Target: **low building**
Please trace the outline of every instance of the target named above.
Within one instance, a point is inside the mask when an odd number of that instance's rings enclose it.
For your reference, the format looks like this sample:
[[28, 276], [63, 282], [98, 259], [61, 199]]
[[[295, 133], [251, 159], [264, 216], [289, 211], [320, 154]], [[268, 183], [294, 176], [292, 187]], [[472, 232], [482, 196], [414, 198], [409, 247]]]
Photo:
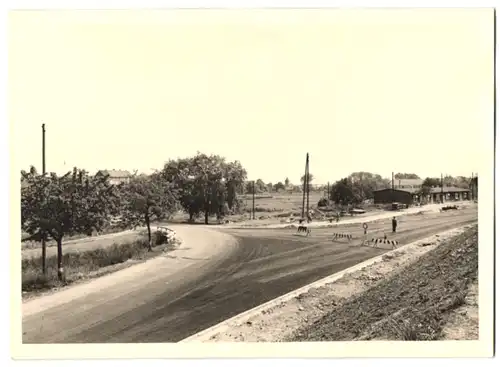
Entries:
[[454, 187], [433, 187], [430, 192], [426, 199], [427, 202], [431, 203], [435, 203], [452, 201], [456, 201], [471, 200], [471, 190], [462, 188]]
[[425, 201], [429, 203], [435, 203], [451, 201], [455, 201], [470, 200], [470, 190], [454, 187], [432, 187], [427, 197], [422, 197], [421, 189], [411, 188], [397, 188], [393, 189], [391, 188], [378, 190], [374, 191], [374, 204], [389, 204], [395, 202], [411, 205]]
[[422, 179], [394, 179], [394, 188], [397, 189], [419, 189], [422, 187], [423, 181]]
[[374, 190], [374, 204], [389, 204], [395, 202], [397, 202], [409, 205], [417, 201], [419, 196], [416, 189], [397, 189], [387, 188], [387, 189]]
[[123, 170], [117, 170], [111, 169], [113, 170], [101, 170], [96, 173], [96, 175], [101, 175], [108, 176], [109, 183], [112, 185], [118, 185], [122, 183], [129, 183], [132, 176], [129, 171]]

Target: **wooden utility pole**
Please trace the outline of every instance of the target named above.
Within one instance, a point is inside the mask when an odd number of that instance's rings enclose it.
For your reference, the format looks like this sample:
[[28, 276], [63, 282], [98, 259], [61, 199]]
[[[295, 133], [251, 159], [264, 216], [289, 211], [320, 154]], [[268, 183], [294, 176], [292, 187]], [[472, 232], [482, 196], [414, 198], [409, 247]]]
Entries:
[[255, 219], [255, 181], [252, 181], [252, 219]]
[[303, 219], [305, 218], [304, 213], [305, 215], [305, 209], [306, 191], [306, 183], [307, 177], [308, 159], [308, 154], [306, 157], [306, 163], [304, 176], [303, 189], [303, 194], [302, 209], [302, 213], [301, 218]]
[[[41, 233], [42, 257], [42, 271], [45, 276], [46, 274], [46, 234], [44, 230], [42, 228]], [[46, 172], [45, 146], [45, 124], [42, 124], [42, 175], [45, 176]]]
[[475, 200], [478, 200], [478, 173], [476, 172], [474, 185], [475, 191]]
[[471, 181], [470, 185], [471, 193], [470, 191], [471, 200], [474, 200], [473, 185], [475, 184], [473, 183], [474, 177], [474, 173], [472, 173], [471, 176]]
[[443, 175], [441, 172], [441, 200], [443, 204], [444, 202], [444, 184]]
[[306, 204], [307, 214], [307, 218], [309, 218], [309, 194], [310, 190], [309, 175], [309, 153], [307, 153], [306, 158], [306, 175], [305, 180], [307, 183], [306, 187], [307, 189], [306, 199], [307, 205]]
[[396, 201], [394, 199], [394, 191], [395, 187], [394, 178], [394, 172], [392, 172], [391, 175], [391, 200], [392, 202]]

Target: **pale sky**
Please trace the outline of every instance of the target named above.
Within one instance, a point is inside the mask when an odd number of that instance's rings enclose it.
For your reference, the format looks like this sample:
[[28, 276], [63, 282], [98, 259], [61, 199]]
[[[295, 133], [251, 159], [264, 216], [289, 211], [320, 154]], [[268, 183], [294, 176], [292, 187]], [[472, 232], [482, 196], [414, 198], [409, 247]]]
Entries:
[[444, 174], [469, 176], [478, 170], [482, 158], [493, 153], [484, 142], [493, 129], [493, 11], [487, 9], [323, 10], [240, 11], [189, 10], [151, 11], [11, 11], [9, 29], [9, 115], [13, 136], [11, 151], [20, 169], [28, 169], [32, 164], [41, 170], [41, 123], [45, 122], [47, 133], [47, 171], [62, 172], [76, 166], [94, 172], [99, 169], [123, 169], [147, 172], [152, 168], [161, 168], [167, 159], [192, 155], [197, 151], [219, 154], [241, 162], [252, 179], [276, 182], [288, 177], [296, 184], [303, 173], [306, 151], [311, 155], [310, 170], [316, 178], [314, 183], [333, 181], [356, 171], [369, 171], [388, 177], [394, 172], [415, 172], [423, 177]]

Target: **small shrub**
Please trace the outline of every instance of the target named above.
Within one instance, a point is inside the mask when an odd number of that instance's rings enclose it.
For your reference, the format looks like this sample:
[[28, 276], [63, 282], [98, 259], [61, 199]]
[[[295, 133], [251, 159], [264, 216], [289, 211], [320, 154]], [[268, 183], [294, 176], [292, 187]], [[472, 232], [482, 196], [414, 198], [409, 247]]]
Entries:
[[328, 206], [329, 203], [327, 199], [325, 198], [323, 198], [319, 200], [317, 206], [320, 207], [324, 207]]
[[160, 231], [158, 231], [153, 234], [153, 243], [157, 246], [168, 243], [168, 237], [167, 233]]
[[391, 320], [389, 325], [393, 335], [396, 337], [396, 340], [410, 341], [414, 341], [418, 340], [418, 333], [417, 328], [415, 328], [413, 324], [407, 320], [399, 321], [401, 322], [396, 322], [395, 320]]
[[30, 269], [26, 269], [28, 270], [23, 270], [22, 275], [22, 291], [31, 290], [38, 290], [49, 289], [52, 287], [48, 277], [43, 275], [40, 270]]
[[457, 308], [465, 304], [466, 303], [466, 299], [467, 293], [463, 291], [459, 291], [453, 295], [449, 306], [449, 309], [452, 309]]
[[389, 332], [391, 336], [390, 340], [419, 341], [429, 341], [439, 339], [441, 327], [442, 317], [439, 311], [433, 307], [422, 312], [418, 312], [414, 309], [410, 310], [405, 310], [406, 317], [402, 314], [395, 318], [391, 318], [388, 322]]

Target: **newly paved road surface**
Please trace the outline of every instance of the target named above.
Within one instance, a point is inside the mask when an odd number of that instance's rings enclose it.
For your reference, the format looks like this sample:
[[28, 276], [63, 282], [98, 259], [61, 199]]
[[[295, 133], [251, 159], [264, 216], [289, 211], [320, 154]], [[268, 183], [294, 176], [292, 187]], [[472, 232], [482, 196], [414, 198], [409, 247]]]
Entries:
[[[102, 290], [43, 311], [23, 317], [23, 343], [36, 343], [175, 342], [242, 312], [288, 292], [389, 250], [391, 246], [381, 249], [359, 246], [362, 235], [361, 224], [335, 228], [313, 229], [310, 237], [299, 236], [292, 229], [227, 229], [223, 231], [239, 238], [237, 245], [228, 247], [225, 253], [213, 257], [183, 258], [176, 253], [176, 262], [188, 261], [192, 264], [188, 271], [167, 274], [159, 267], [146, 286], [120, 285], [120, 294]], [[397, 234], [390, 233], [390, 220], [371, 224], [369, 230], [369, 237], [383, 237], [384, 230], [390, 239], [399, 240], [402, 244], [409, 243], [436, 233], [460, 226], [477, 222], [477, 208], [470, 208], [446, 213], [433, 213], [400, 217]], [[332, 242], [332, 232], [350, 233], [356, 237], [351, 243], [343, 240]]]

